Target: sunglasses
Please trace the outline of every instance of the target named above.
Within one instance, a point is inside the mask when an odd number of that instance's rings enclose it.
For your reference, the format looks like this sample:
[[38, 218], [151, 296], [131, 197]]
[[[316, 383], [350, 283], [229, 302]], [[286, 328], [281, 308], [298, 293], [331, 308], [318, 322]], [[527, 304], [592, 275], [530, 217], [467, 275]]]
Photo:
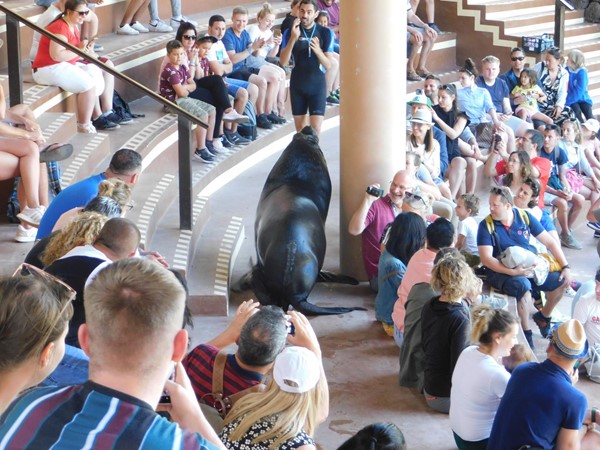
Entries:
[[195, 40], [197, 36], [195, 35], [182, 35], [183, 39], [190, 40]]
[[519, 56], [521, 57], [511, 57], [511, 61], [522, 61], [526, 58], [523, 56]]
[[491, 190], [491, 194], [494, 195], [498, 195], [502, 196], [505, 200], [512, 205], [514, 205], [514, 202], [512, 193], [509, 188], [505, 187], [493, 187]]
[[76, 295], [76, 291], [71, 287], [61, 280], [46, 272], [39, 268], [23, 262], [15, 271], [11, 277], [24, 276], [33, 276], [55, 284], [60, 290], [64, 297], [68, 298], [62, 312], [71, 301], [75, 299]]
[[90, 10], [86, 10], [84, 11], [74, 11], [76, 12], [80, 15], [79, 16], [83, 17], [87, 16], [90, 12]]
[[429, 205], [426, 199], [420, 195], [407, 191], [404, 194], [407, 199], [413, 199], [416, 201], [421, 201], [425, 207], [429, 207]]

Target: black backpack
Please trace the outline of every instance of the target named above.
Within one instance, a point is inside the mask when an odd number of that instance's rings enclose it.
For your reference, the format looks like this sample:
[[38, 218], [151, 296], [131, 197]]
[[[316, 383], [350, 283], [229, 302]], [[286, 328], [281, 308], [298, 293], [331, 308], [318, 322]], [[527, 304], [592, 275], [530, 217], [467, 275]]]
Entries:
[[116, 114], [124, 120], [127, 119], [131, 119], [141, 117], [145, 117], [145, 114], [136, 114], [131, 112], [129, 105], [120, 95], [115, 89], [113, 95], [113, 110], [115, 114]]

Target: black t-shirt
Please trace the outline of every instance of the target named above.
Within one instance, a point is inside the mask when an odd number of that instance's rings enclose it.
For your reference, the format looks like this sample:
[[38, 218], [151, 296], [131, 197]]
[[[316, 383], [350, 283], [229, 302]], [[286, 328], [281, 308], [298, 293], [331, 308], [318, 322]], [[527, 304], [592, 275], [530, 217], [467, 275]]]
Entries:
[[[292, 50], [295, 65], [290, 79], [304, 79], [318, 77], [324, 77], [324, 71], [321, 70], [321, 66], [319, 60], [312, 50], [309, 52], [309, 44], [312, 37], [318, 37], [321, 49], [325, 52], [333, 52], [333, 47], [332, 32], [327, 28], [321, 26], [315, 23], [311, 29], [307, 30], [300, 26], [300, 35]], [[289, 41], [290, 37], [290, 28], [283, 34], [282, 48], [285, 48]]]
[[[449, 126], [453, 127], [457, 119], [462, 116], [467, 120], [465, 127], [469, 124], [470, 121], [465, 113], [458, 111], [456, 112], [452, 109], [447, 112], [442, 109], [439, 105], [435, 105], [433, 108], [436, 113], [441, 120]], [[450, 162], [452, 159], [461, 155], [458, 144], [458, 138], [452, 140], [446, 135], [447, 148], [448, 154], [448, 161]], [[441, 130], [441, 128], [436, 124], [435, 126]]]

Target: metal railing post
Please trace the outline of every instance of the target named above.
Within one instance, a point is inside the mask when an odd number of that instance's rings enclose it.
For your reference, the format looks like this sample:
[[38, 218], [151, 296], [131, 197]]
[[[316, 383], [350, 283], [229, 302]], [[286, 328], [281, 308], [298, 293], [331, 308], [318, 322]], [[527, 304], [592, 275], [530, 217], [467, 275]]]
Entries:
[[555, 13], [554, 36], [554, 45], [564, 51], [564, 32], [565, 12], [567, 9], [571, 11], [575, 9], [573, 5], [567, 0], [556, 0], [555, 5]]
[[9, 62], [8, 66], [9, 86], [9, 98], [10, 106], [14, 106], [23, 102], [23, 78], [20, 65], [21, 63], [20, 36], [20, 31], [19, 20], [7, 14], [6, 19], [7, 54], [7, 56]]
[[179, 205], [180, 229], [187, 230], [192, 230], [192, 170], [191, 166], [192, 138], [191, 134], [192, 128], [192, 124], [190, 120], [180, 114], [178, 117], [178, 130], [179, 140], [178, 144], [179, 182]]

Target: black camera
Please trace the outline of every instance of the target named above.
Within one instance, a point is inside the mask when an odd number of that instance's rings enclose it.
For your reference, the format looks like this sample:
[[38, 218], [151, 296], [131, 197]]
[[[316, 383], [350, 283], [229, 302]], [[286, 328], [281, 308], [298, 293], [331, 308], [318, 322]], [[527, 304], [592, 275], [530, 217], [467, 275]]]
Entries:
[[377, 197], [381, 197], [385, 194], [384, 193], [383, 189], [378, 188], [371, 186], [369, 186], [366, 190], [367, 193], [372, 196]]

